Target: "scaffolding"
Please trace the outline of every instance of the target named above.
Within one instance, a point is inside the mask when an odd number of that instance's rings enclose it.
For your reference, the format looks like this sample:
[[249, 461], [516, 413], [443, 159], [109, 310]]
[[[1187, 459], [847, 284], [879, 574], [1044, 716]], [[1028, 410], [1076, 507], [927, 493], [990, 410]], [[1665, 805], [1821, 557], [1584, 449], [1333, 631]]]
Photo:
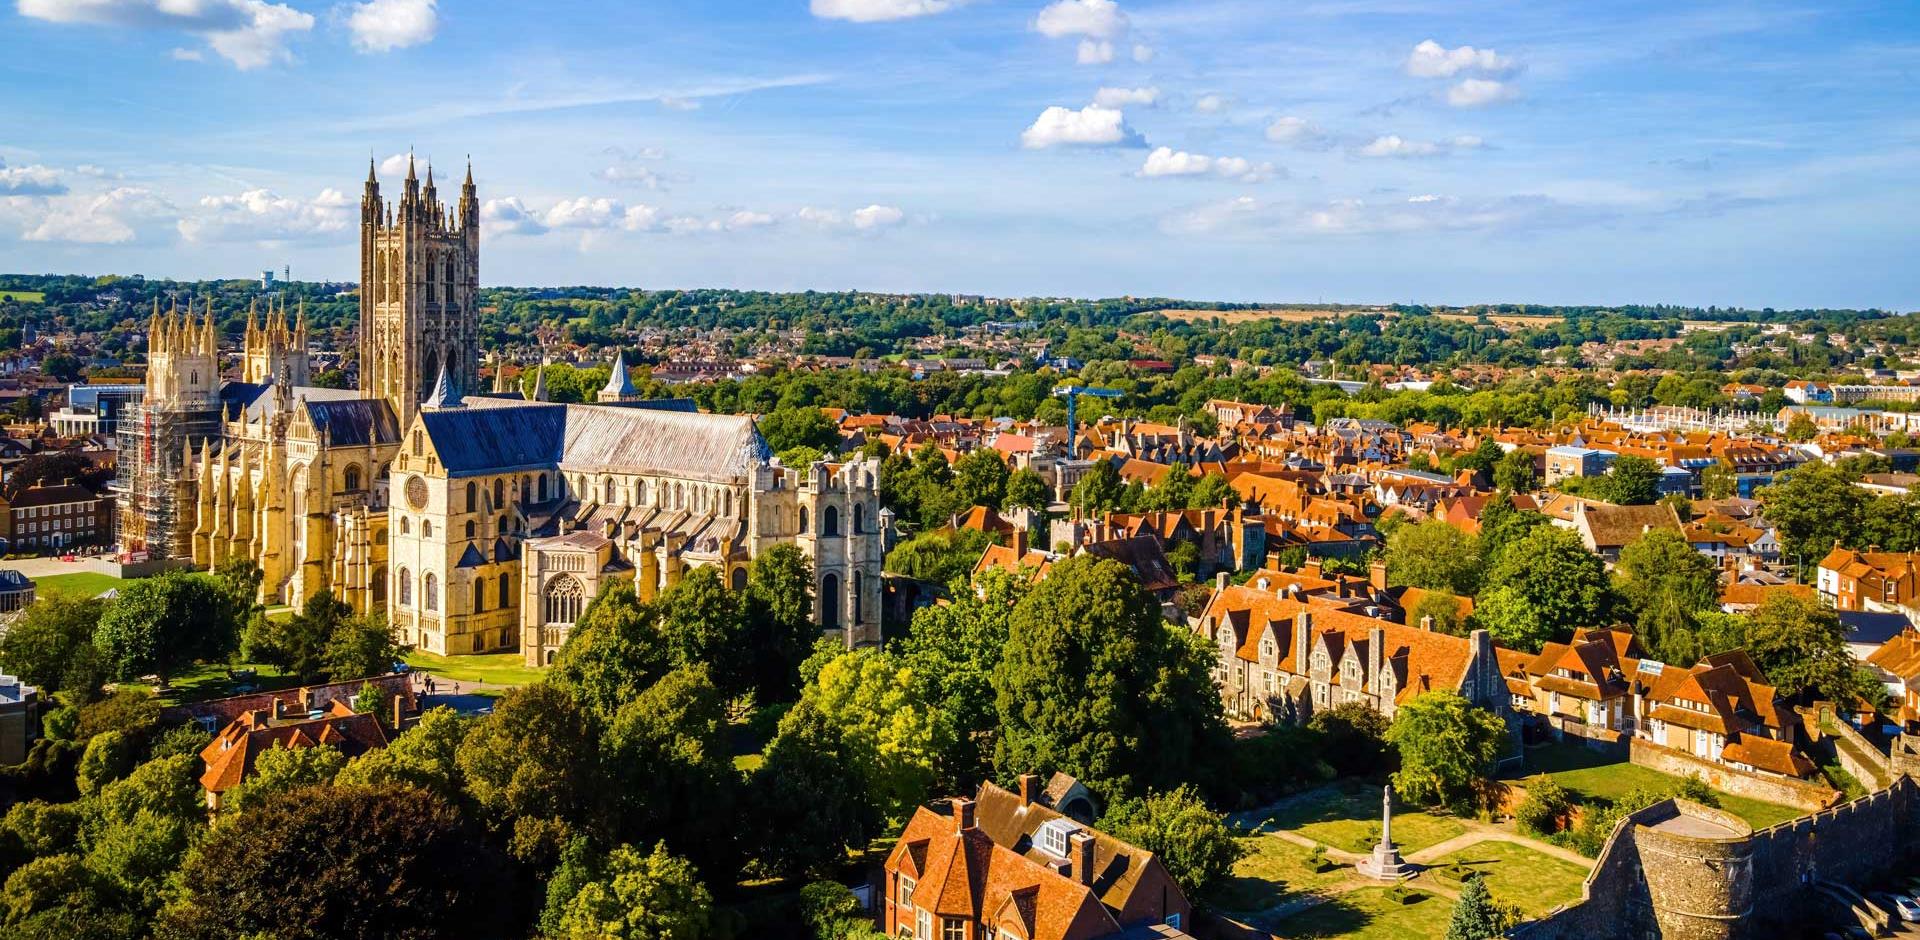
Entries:
[[217, 439], [220, 431], [220, 412], [217, 405], [206, 410], [184, 410], [155, 405], [145, 402], [117, 425], [119, 470], [113, 486], [119, 506], [116, 537], [122, 562], [192, 558], [196, 476], [188, 451], [210, 439]]

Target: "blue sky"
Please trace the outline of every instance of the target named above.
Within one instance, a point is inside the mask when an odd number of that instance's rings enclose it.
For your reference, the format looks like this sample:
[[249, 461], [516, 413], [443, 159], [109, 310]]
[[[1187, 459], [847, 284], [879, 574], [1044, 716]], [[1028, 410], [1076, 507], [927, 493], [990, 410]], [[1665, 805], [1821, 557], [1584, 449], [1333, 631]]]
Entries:
[[408, 150], [456, 182], [470, 153], [488, 215], [481, 276], [487, 283], [958, 291], [999, 295], [1161, 295], [1225, 300], [1471, 303], [1493, 301], [1920, 307], [1920, 5], [1910, 3], [1618, 2], [1351, 0], [724, 0], [667, 3], [603, 0], [5, 0], [0, 10], [0, 270], [235, 277], [290, 263], [297, 278], [352, 277], [360, 185], [371, 153], [391, 191]]

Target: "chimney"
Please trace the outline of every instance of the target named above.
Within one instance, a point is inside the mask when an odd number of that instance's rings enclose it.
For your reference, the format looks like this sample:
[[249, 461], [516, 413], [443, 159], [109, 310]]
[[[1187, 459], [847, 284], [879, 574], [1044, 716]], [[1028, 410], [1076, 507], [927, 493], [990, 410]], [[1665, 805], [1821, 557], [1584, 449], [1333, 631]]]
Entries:
[[1070, 853], [1073, 877], [1083, 885], [1092, 885], [1094, 878], [1094, 849], [1095, 841], [1093, 836], [1083, 831], [1077, 831], [1070, 838]]
[[1429, 615], [1423, 615], [1419, 621], [1419, 628], [1424, 631], [1431, 632], [1434, 625], [1433, 618]]
[[1028, 546], [1028, 532], [1024, 527], [1016, 525], [1012, 528], [1011, 539], [1011, 546], [1016, 562], [1027, 554]]
[[276, 696], [272, 700], [273, 704], [272, 715], [274, 721], [279, 721], [284, 718], [285, 708], [285, 703], [280, 697]]
[[1294, 622], [1293, 650], [1295, 661], [1294, 669], [1297, 674], [1304, 675], [1308, 673], [1308, 658], [1307, 647], [1312, 627], [1312, 616], [1309, 611], [1303, 610], [1296, 614]]
[[1215, 581], [1215, 587], [1216, 591], [1223, 591], [1229, 584], [1229, 573], [1225, 571], [1221, 571], [1216, 574]]
[[403, 727], [404, 707], [404, 696], [396, 695], [392, 697], [392, 728], [397, 732]]
[[975, 804], [973, 800], [964, 798], [952, 798], [951, 803], [955, 825], [956, 834], [965, 832], [975, 828]]
[[1038, 802], [1041, 792], [1040, 780], [1039, 775], [1031, 773], [1019, 775], [1018, 782], [1018, 790], [1022, 806], [1030, 806]]
[[1369, 630], [1368, 638], [1367, 669], [1366, 682], [1372, 684], [1377, 688], [1384, 658], [1385, 634], [1384, 627], [1374, 627]]
[[1372, 587], [1377, 590], [1385, 590], [1387, 586], [1387, 571], [1386, 564], [1382, 561], [1373, 561], [1369, 567], [1369, 580]]

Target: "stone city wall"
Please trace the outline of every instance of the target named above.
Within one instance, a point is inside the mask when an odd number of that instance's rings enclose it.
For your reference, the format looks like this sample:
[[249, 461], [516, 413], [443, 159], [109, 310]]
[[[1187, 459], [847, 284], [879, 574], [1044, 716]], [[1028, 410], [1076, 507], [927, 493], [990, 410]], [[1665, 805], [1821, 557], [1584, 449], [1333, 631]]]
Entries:
[[1631, 742], [1630, 757], [1632, 763], [1675, 776], [1697, 775], [1715, 789], [1735, 795], [1812, 811], [1832, 806], [1842, 795], [1833, 789], [1790, 778], [1762, 775], [1743, 772], [1726, 765], [1708, 761], [1680, 751], [1636, 738]]

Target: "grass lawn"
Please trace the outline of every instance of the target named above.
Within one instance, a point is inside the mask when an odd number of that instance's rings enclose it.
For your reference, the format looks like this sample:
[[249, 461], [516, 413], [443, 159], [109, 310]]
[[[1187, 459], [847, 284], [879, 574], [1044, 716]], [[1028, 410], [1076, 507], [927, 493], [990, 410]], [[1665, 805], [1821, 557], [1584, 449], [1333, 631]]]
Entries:
[[1410, 903], [1401, 904], [1389, 899], [1386, 888], [1366, 888], [1343, 894], [1328, 902], [1276, 922], [1270, 927], [1276, 936], [1291, 938], [1342, 938], [1346, 940], [1438, 940], [1444, 937], [1448, 927], [1452, 903], [1447, 898], [1415, 890]]
[[[175, 704], [187, 704], [254, 692], [275, 691], [297, 687], [299, 683], [296, 677], [285, 675], [274, 666], [252, 663], [229, 665], [224, 663], [204, 664], [194, 665], [169, 679], [166, 690], [158, 692], [163, 701]], [[250, 679], [234, 679], [229, 675], [250, 669], [256, 674]], [[122, 688], [153, 688], [139, 683], [119, 683]]]
[[[1519, 777], [1545, 772], [1550, 774], [1580, 802], [1596, 798], [1612, 800], [1635, 788], [1667, 789], [1679, 785], [1683, 779], [1623, 761], [1618, 761], [1578, 745], [1556, 744], [1527, 749], [1525, 770], [1517, 773]], [[1763, 828], [1805, 815], [1804, 810], [1723, 793], [1718, 793], [1722, 808], [1741, 817], [1756, 828]]]
[[45, 298], [44, 292], [17, 290], [0, 290], [0, 301], [13, 301], [23, 303], [43, 303]]
[[[1262, 828], [1268, 830], [1291, 830], [1323, 844], [1357, 853], [1367, 853], [1378, 840], [1380, 790], [1370, 786], [1342, 788], [1323, 799], [1291, 805], [1268, 817]], [[1403, 853], [1410, 853], [1464, 833], [1466, 828], [1455, 818], [1396, 806], [1393, 821], [1393, 834]]]
[[405, 660], [413, 669], [431, 673], [435, 676], [459, 682], [474, 682], [510, 686], [526, 685], [538, 681], [544, 674], [543, 670], [527, 668], [524, 664], [524, 655], [516, 652], [445, 657], [422, 651], [416, 651], [407, 655]]
[[1326, 872], [1315, 872], [1309, 865], [1310, 850], [1270, 835], [1247, 835], [1237, 839], [1247, 853], [1233, 866], [1231, 874], [1214, 894], [1212, 900], [1223, 910], [1245, 914], [1254, 914], [1271, 908], [1294, 895], [1337, 884], [1347, 878], [1349, 869], [1341, 864]]
[[1461, 863], [1485, 874], [1489, 888], [1499, 900], [1518, 905], [1530, 917], [1540, 917], [1562, 904], [1577, 900], [1588, 871], [1587, 867], [1545, 854], [1523, 845], [1497, 840], [1488, 840], [1448, 854], [1432, 863], [1436, 867]]
[[90, 598], [108, 590], [118, 588], [125, 580], [106, 574], [87, 572], [77, 572], [70, 574], [51, 575], [33, 579], [38, 591], [49, 594], [58, 593]]

